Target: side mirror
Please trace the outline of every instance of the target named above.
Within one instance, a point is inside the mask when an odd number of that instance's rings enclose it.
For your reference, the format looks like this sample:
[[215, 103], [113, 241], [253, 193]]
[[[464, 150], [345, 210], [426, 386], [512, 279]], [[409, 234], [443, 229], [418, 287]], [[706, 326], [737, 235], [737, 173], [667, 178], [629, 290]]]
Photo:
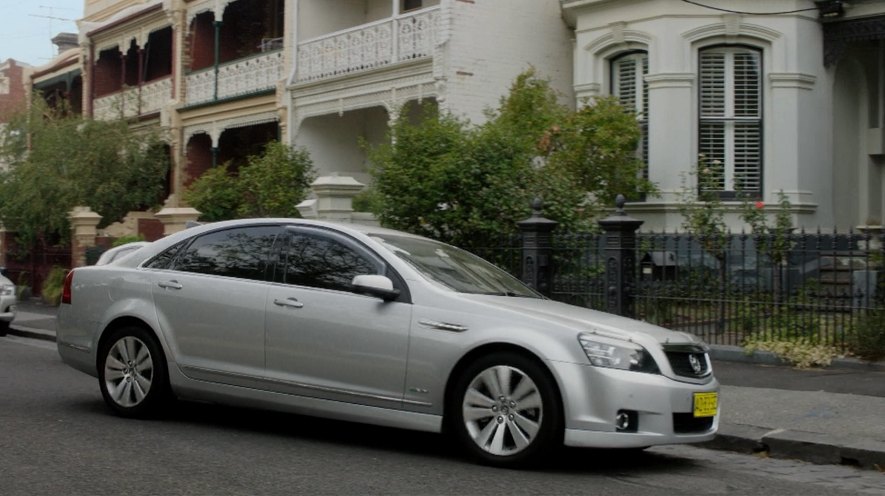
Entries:
[[382, 275], [356, 275], [351, 282], [356, 292], [361, 293], [380, 298], [386, 301], [394, 300], [399, 296], [400, 291], [394, 288], [391, 279]]

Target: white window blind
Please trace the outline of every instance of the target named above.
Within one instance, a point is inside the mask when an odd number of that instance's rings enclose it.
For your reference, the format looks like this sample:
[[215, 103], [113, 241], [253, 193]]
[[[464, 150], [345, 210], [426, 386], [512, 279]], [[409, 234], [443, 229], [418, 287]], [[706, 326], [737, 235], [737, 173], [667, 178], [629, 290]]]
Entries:
[[708, 183], [710, 188], [725, 192], [738, 191], [753, 194], [761, 192], [762, 169], [761, 54], [758, 50], [744, 47], [717, 47], [703, 50], [700, 54], [700, 101], [699, 152], [705, 155], [708, 166], [714, 174], [714, 179]]
[[618, 57], [612, 61], [612, 92], [625, 108], [636, 113], [637, 118], [641, 132], [640, 144], [637, 153], [646, 166], [643, 172], [644, 177], [648, 177], [647, 167], [648, 161], [648, 86], [644, 78], [648, 73], [648, 54], [644, 52], [636, 52]]

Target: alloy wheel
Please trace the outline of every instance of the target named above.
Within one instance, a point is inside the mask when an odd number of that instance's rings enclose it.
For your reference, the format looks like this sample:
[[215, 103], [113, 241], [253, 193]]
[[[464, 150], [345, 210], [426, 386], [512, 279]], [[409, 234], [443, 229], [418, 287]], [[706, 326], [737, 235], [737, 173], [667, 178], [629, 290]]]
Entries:
[[462, 416], [465, 427], [469, 435], [479, 448], [490, 454], [498, 456], [507, 456], [516, 454], [529, 447], [538, 435], [543, 419], [543, 401], [539, 389], [528, 375], [515, 367], [503, 365], [498, 365], [488, 368], [477, 374], [465, 391], [462, 406]]
[[106, 389], [110, 397], [117, 405], [128, 408], [137, 406], [146, 398], [152, 386], [154, 375], [154, 365], [149, 348], [143, 341], [133, 336], [125, 336], [117, 341], [108, 351], [105, 361], [104, 378]]

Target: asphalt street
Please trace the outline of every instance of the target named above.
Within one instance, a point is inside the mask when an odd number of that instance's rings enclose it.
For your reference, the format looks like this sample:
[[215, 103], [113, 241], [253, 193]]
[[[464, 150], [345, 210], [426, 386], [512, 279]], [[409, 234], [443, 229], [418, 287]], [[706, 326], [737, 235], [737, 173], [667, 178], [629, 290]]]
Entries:
[[[720, 397], [721, 415], [718, 436], [703, 447], [737, 452], [762, 454], [773, 457], [794, 459], [827, 465], [849, 465], [880, 471], [885, 467], [885, 424], [882, 414], [885, 409], [885, 362], [867, 363], [848, 358], [836, 359], [830, 368], [799, 370], [782, 365], [772, 354], [747, 356], [738, 347], [714, 346], [712, 352], [716, 376], [722, 384]], [[42, 305], [37, 299], [22, 303], [10, 332], [17, 336], [32, 337], [50, 341], [55, 339], [55, 308]]]
[[885, 474], [845, 466], [819, 465], [682, 446], [657, 447], [638, 454], [608, 451], [568, 450], [551, 455], [547, 466], [536, 470], [511, 471], [484, 467], [468, 462], [442, 436], [267, 412], [179, 402], [163, 419], [148, 421], [128, 420], [112, 416], [103, 404], [95, 379], [66, 367], [59, 359], [53, 343], [12, 336], [0, 340], [0, 495], [84, 494], [93, 495], [212, 494], [550, 494], [647, 495], [724, 494], [831, 495], [885, 494]]

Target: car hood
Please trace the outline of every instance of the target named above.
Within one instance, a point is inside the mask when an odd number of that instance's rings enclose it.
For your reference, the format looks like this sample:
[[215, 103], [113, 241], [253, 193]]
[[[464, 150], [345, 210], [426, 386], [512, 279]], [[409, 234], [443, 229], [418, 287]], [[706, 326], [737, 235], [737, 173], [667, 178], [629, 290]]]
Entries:
[[521, 314], [527, 318], [537, 318], [552, 322], [575, 331], [598, 332], [623, 339], [638, 339], [645, 336], [663, 344], [700, 344], [701, 340], [691, 334], [674, 331], [649, 323], [608, 313], [567, 304], [547, 299], [497, 296], [481, 296], [474, 300], [507, 311]]

